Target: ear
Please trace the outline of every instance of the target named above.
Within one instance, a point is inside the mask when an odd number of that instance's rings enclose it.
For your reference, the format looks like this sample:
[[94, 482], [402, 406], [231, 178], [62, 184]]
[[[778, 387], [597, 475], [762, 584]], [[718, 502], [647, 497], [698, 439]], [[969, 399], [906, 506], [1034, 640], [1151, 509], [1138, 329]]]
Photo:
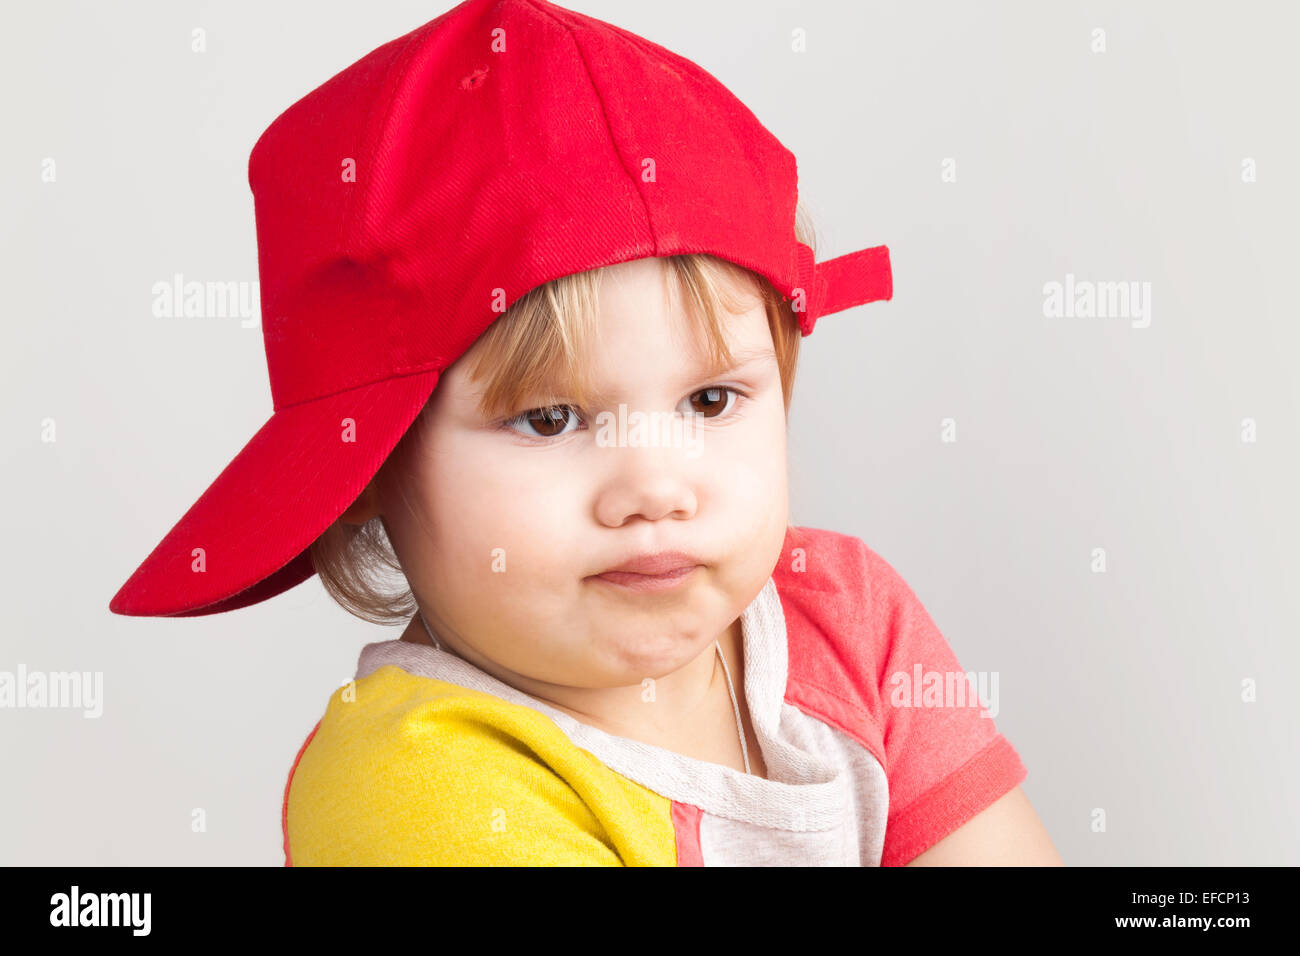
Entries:
[[340, 517], [341, 521], [346, 524], [362, 525], [379, 514], [378, 499], [375, 487], [375, 482], [373, 477], [357, 498]]

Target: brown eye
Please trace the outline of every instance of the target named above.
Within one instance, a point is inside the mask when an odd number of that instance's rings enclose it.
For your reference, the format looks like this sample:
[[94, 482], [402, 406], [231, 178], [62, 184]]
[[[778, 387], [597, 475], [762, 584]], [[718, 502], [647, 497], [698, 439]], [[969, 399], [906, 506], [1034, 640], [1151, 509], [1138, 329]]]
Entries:
[[[699, 391], [690, 397], [693, 410], [707, 418], [716, 418], [731, 406], [727, 396], [736, 394], [734, 389], [723, 387], [713, 387]], [[700, 397], [700, 403], [696, 402], [696, 397]]]
[[520, 432], [527, 437], [551, 438], [570, 430], [566, 427], [569, 420], [577, 420], [569, 406], [549, 406], [542, 408], [534, 409], [519, 415], [505, 423], [506, 427], [525, 426], [529, 430]]

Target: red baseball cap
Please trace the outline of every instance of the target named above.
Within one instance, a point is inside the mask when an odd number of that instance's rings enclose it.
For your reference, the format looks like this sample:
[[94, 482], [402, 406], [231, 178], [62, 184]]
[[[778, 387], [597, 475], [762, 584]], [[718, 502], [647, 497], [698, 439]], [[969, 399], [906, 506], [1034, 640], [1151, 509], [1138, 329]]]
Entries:
[[121, 587], [108, 606], [113, 613], [137, 616], [196, 616], [234, 610], [277, 595], [314, 574], [308, 547], [358, 497], [432, 394], [441, 372], [462, 355], [507, 306], [538, 285], [569, 274], [645, 257], [707, 252], [764, 275], [798, 311], [804, 337], [822, 315], [893, 296], [889, 252], [882, 244], [818, 263], [795, 235], [796, 159], [721, 82], [694, 63], [612, 24], [539, 0], [467, 0], [432, 21], [377, 48], [289, 107], [260, 135], [249, 156], [248, 178], [254, 196], [264, 344], [273, 403], [271, 416]]

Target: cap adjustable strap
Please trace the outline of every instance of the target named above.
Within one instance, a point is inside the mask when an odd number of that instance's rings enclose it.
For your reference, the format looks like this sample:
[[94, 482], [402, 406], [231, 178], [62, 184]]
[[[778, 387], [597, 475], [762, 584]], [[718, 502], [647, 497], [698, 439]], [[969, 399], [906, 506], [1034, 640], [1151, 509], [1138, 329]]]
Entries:
[[799, 320], [805, 336], [811, 333], [816, 322], [822, 316], [877, 300], [892, 299], [892, 272], [888, 247], [883, 245], [853, 252], [822, 262], [815, 262], [812, 249], [800, 241], [797, 245], [798, 286], [805, 292], [805, 309]]

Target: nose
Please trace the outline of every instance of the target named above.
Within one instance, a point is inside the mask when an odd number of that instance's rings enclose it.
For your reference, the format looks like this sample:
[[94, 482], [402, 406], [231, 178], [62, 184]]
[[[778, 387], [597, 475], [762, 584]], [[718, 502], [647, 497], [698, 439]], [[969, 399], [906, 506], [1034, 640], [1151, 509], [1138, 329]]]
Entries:
[[601, 449], [602, 458], [607, 456], [612, 463], [608, 476], [597, 492], [594, 504], [597, 521], [608, 527], [620, 527], [638, 518], [650, 521], [669, 519], [690, 519], [697, 511], [697, 501], [686, 459], [680, 449], [657, 447], [608, 447]]

